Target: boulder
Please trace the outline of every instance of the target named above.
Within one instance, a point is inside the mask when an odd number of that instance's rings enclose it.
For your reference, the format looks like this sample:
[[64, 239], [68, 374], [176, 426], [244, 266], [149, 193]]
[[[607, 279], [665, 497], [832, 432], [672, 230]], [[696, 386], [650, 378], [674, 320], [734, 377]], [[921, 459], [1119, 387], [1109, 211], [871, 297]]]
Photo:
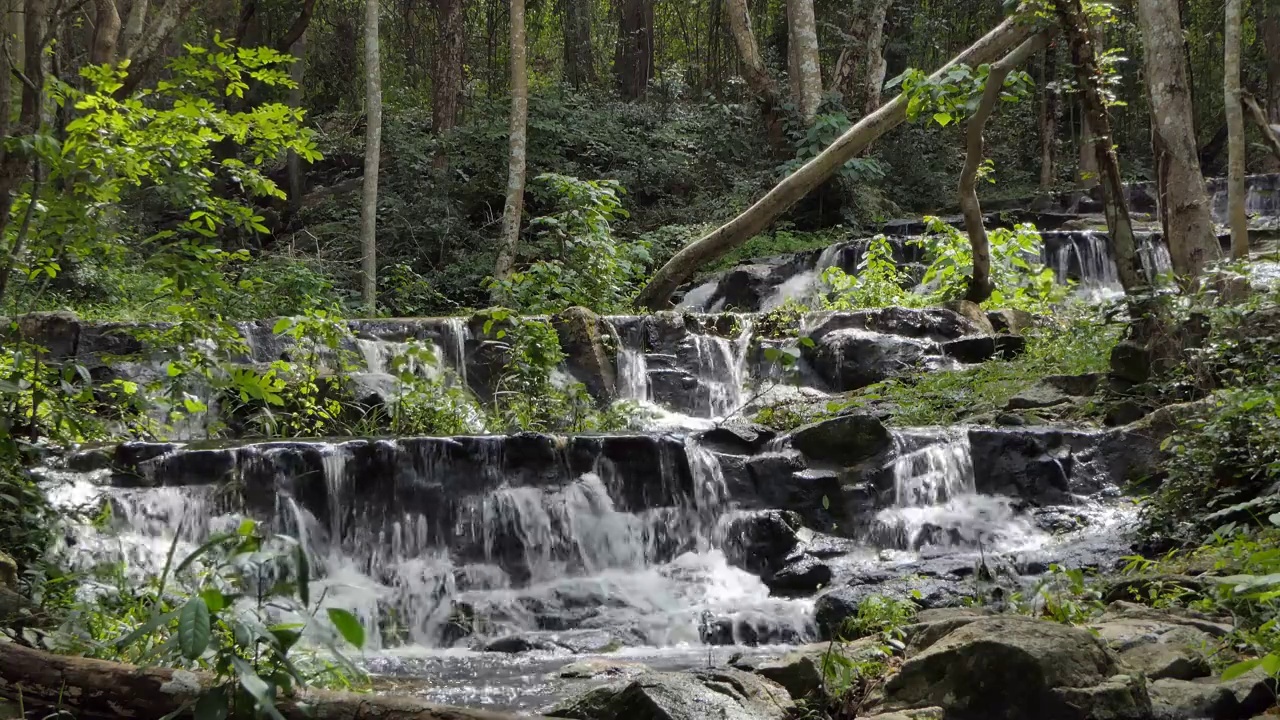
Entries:
[[903, 663], [900, 672], [889, 680], [885, 688], [886, 710], [939, 706], [946, 708], [948, 717], [1020, 720], [1033, 717], [1046, 720], [1083, 720], [1095, 718], [1146, 720], [1152, 712], [1143, 681], [1119, 675], [1119, 666], [1105, 645], [1088, 631], [1021, 616], [998, 616], [979, 619], [955, 630]]
[[6, 588], [12, 590], [17, 590], [18, 568], [16, 561], [7, 553], [0, 551], [0, 588]]
[[1152, 355], [1149, 349], [1142, 345], [1132, 341], [1126, 340], [1119, 343], [1113, 348], [1110, 357], [1110, 370], [1112, 376], [1121, 380], [1133, 383], [1144, 383], [1151, 377]]
[[[899, 576], [893, 573], [885, 572], [882, 582], [837, 586], [819, 596], [815, 603], [815, 619], [821, 639], [829, 640], [837, 637], [846, 620], [857, 616], [862, 604], [873, 597], [912, 603], [918, 607], [934, 608], [960, 605], [972, 592], [963, 587], [961, 583], [937, 578]], [[872, 579], [864, 576], [859, 581]]]
[[614, 356], [606, 346], [605, 337], [608, 327], [594, 311], [581, 307], [571, 307], [552, 318], [552, 324], [558, 335], [569, 371], [586, 386], [589, 393], [600, 402], [606, 404], [617, 397], [617, 381]]
[[1021, 391], [1009, 399], [1004, 409], [1009, 411], [1046, 408], [1053, 407], [1071, 402], [1072, 398], [1053, 385], [1043, 381], [1035, 384]]
[[944, 720], [945, 716], [945, 712], [944, 708], [934, 707], [932, 708], [922, 708], [889, 713], [879, 714], [872, 716], [859, 716], [856, 720]]
[[1003, 309], [986, 313], [994, 332], [1020, 335], [1035, 326], [1035, 317], [1027, 311], [1011, 309]]
[[44, 349], [46, 359], [56, 361], [68, 360], [77, 356], [81, 326], [79, 318], [73, 313], [65, 311], [35, 312], [19, 316], [12, 320], [0, 318], [0, 340], [10, 340], [12, 334], [11, 325], [16, 323], [18, 332], [24, 341]]
[[877, 417], [863, 414], [849, 414], [798, 428], [787, 437], [790, 446], [797, 450], [813, 463], [843, 467], [849, 467], [877, 456], [892, 448], [893, 440], [889, 431]]
[[622, 661], [603, 658], [590, 658], [565, 664], [552, 676], [562, 679], [580, 679], [592, 680], [606, 678], [614, 679], [639, 675], [649, 671], [648, 667], [640, 663]]
[[786, 560], [800, 543], [799, 531], [802, 527], [802, 521], [796, 513], [782, 510], [764, 510], [744, 513], [728, 521], [722, 531], [722, 546], [730, 564], [757, 575], [768, 577], [784, 567]]
[[1096, 480], [1094, 474], [1083, 471], [1099, 441], [1098, 437], [1089, 434], [1042, 427], [1018, 428], [973, 428], [969, 433], [976, 488], [980, 493], [1004, 495], [1049, 504], [1072, 504], [1072, 493], [1098, 489], [1083, 486], [1086, 480]]
[[814, 347], [805, 349], [805, 354], [817, 375], [832, 391], [841, 392], [856, 390], [897, 375], [915, 370], [924, 365], [926, 356], [938, 354], [938, 345], [928, 341], [852, 328], [832, 330], [817, 338]]
[[790, 562], [770, 576], [763, 578], [772, 595], [791, 597], [811, 595], [829, 584], [833, 577], [833, 571], [829, 565], [810, 555], [805, 554]]
[[1095, 394], [1105, 379], [1103, 373], [1085, 373], [1076, 375], [1052, 375], [1044, 377], [1042, 382], [1071, 397], [1088, 397]]
[[996, 332], [989, 316], [978, 304], [968, 300], [961, 299], [947, 303], [943, 306], [948, 310], [954, 312], [970, 322], [981, 333], [989, 335]]
[[755, 668], [755, 672], [782, 686], [797, 700], [817, 695], [823, 687], [823, 668], [828, 652], [834, 652], [857, 662], [882, 658], [884, 654], [879, 638], [868, 638], [848, 643], [819, 643], [800, 646], [781, 657], [758, 664]]
[[1274, 679], [1259, 669], [1255, 669], [1231, 681], [1222, 681], [1217, 678], [1203, 678], [1190, 681], [1171, 678], [1158, 679], [1151, 683], [1149, 691], [1153, 707], [1153, 716], [1159, 720], [1248, 720], [1275, 706], [1277, 685]]
[[956, 607], [958, 608], [939, 608], [922, 610], [917, 615], [914, 623], [903, 628], [908, 647], [906, 652], [910, 655], [915, 655], [931, 646], [953, 631], [985, 617], [990, 617], [993, 613], [989, 610], [974, 608]]
[[682, 673], [649, 672], [628, 681], [616, 682], [593, 690], [546, 711], [548, 716], [581, 720], [705, 720], [710, 717], [719, 720], [785, 720], [793, 708], [793, 702], [785, 689], [762, 676], [734, 669], [706, 669]]

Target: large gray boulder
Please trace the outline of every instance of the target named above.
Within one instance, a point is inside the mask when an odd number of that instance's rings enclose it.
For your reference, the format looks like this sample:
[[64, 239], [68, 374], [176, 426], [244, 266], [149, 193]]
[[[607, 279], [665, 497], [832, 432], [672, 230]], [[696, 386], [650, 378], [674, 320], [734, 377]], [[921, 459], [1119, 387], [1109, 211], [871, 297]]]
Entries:
[[606, 404], [617, 397], [617, 380], [614, 357], [606, 342], [607, 325], [591, 310], [581, 307], [571, 307], [552, 318], [552, 325], [556, 331], [570, 371], [597, 401]]
[[812, 464], [845, 467], [849, 467], [877, 456], [891, 448], [893, 441], [890, 433], [878, 417], [862, 414], [849, 414], [798, 428], [788, 436], [789, 445], [804, 455]]
[[834, 391], [841, 392], [856, 390], [897, 375], [917, 370], [926, 364], [926, 357], [940, 355], [940, 349], [935, 342], [853, 328], [845, 328], [831, 331], [816, 339], [815, 345], [804, 352], [817, 375]]
[[947, 717], [992, 720], [1090, 720], [1103, 718], [1145, 720], [1151, 716], [1151, 706], [1143, 680], [1120, 674], [1120, 667], [1106, 645], [1088, 631], [1021, 616], [999, 616], [976, 620], [953, 631], [905, 661], [899, 673], [889, 680], [885, 688], [885, 710], [940, 706], [947, 710]]
[[755, 672], [784, 687], [796, 700], [817, 696], [823, 688], [824, 668], [829, 661], [828, 653], [835, 653], [857, 662], [875, 660], [885, 657], [879, 638], [866, 638], [847, 643], [818, 643], [801, 646], [779, 658], [767, 661], [756, 666]]
[[1276, 681], [1258, 668], [1242, 676], [1225, 682], [1217, 678], [1201, 678], [1194, 680], [1167, 678], [1157, 679], [1151, 683], [1149, 691], [1153, 707], [1153, 717], [1159, 720], [1248, 720], [1275, 706], [1277, 686]]
[[1181, 680], [1191, 680], [1211, 675], [1211, 669], [1208, 657], [1216, 645], [1216, 639], [1231, 633], [1231, 623], [1187, 611], [1157, 610], [1126, 602], [1115, 602], [1090, 628], [1117, 654], [1122, 664], [1154, 680], [1169, 678]]
[[708, 669], [681, 673], [651, 672], [630, 680], [597, 688], [547, 711], [547, 716], [583, 720], [705, 720], [709, 718], [720, 720], [785, 720], [793, 708], [793, 702], [785, 689], [762, 676], [734, 669]]

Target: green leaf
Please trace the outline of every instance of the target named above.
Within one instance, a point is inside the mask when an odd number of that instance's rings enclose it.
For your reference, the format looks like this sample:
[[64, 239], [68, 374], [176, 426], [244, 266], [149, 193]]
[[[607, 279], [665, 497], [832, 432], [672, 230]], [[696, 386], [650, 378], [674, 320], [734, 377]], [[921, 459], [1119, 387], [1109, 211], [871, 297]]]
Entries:
[[113, 644], [118, 648], [123, 648], [127, 647], [143, 637], [153, 632], [161, 626], [166, 624], [179, 614], [176, 610], [167, 613], [154, 615], [145, 623], [127, 634], [116, 640]]
[[365, 632], [363, 627], [355, 616], [347, 610], [336, 608], [329, 608], [327, 612], [330, 620], [345, 640], [352, 645], [358, 648], [364, 646]]
[[953, 117], [950, 113], [942, 112], [933, 114], [933, 120], [943, 127], [945, 127], [953, 121]]
[[211, 635], [210, 618], [209, 610], [203, 598], [197, 597], [188, 601], [179, 614], [178, 633], [179, 647], [184, 657], [190, 660], [198, 659], [207, 649]]
[[194, 715], [194, 720], [225, 720], [229, 713], [229, 703], [225, 687], [219, 686], [210, 689], [203, 694], [195, 704]]
[[199, 595], [204, 601], [210, 612], [216, 614], [227, 606], [227, 600], [223, 593], [213, 588], [209, 588], [200, 592]]
[[231, 661], [239, 679], [240, 684], [256, 702], [259, 709], [269, 715], [276, 720], [285, 720], [275, 707], [272, 688], [267, 682], [260, 677], [248, 662], [238, 657], [232, 657]]
[[1247, 673], [1260, 665], [1264, 659], [1256, 658], [1234, 664], [1223, 671], [1221, 678], [1225, 682], [1239, 677]]
[[299, 543], [295, 548], [295, 553], [297, 569], [297, 584], [299, 597], [304, 607], [310, 605], [310, 593], [309, 589], [310, 575], [309, 561], [304, 547]]
[[1266, 674], [1273, 677], [1280, 673], [1280, 656], [1273, 653], [1263, 657], [1260, 666]]
[[252, 535], [256, 527], [256, 522], [252, 519], [246, 517], [239, 525], [237, 529], [237, 534], [242, 537], [247, 537]]

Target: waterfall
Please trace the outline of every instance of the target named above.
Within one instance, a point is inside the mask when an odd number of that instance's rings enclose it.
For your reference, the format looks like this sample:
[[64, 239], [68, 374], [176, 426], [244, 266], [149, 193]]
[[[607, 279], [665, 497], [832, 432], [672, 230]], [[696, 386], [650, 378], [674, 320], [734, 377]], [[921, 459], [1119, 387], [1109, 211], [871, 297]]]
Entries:
[[1137, 250], [1141, 266], [1148, 282], [1154, 283], [1161, 275], [1172, 271], [1172, 259], [1167, 246], [1162, 240], [1155, 237], [1150, 236], [1138, 244]]
[[[719, 289], [719, 284], [717, 280], [711, 280], [688, 291], [676, 309], [694, 312], [706, 311], [711, 313], [716, 311], [707, 305]], [[719, 303], [723, 305], [723, 299]]]
[[647, 360], [643, 351], [627, 346], [618, 349], [617, 362], [617, 383], [618, 395], [621, 399], [637, 401], [643, 403], [648, 402], [650, 398]]
[[1118, 270], [1112, 257], [1110, 241], [1104, 232], [1090, 230], [1086, 231], [1062, 233], [1064, 240], [1054, 252], [1047, 252], [1046, 262], [1055, 272], [1061, 282], [1070, 277], [1078, 277], [1081, 286], [1090, 290], [1114, 290], [1120, 288]]
[[696, 363], [695, 372], [700, 385], [707, 390], [706, 417], [726, 418], [740, 411], [743, 405], [746, 370], [746, 359], [753, 331], [753, 322], [748, 316], [735, 316], [741, 328], [739, 335], [733, 340], [709, 334], [691, 334]]
[[460, 383], [461, 387], [466, 388], [468, 384], [466, 343], [470, 338], [470, 332], [465, 318], [457, 316], [446, 318], [446, 323], [442, 332], [442, 340], [447, 348], [448, 358]]
[[896, 457], [893, 463], [894, 505], [877, 513], [867, 534], [873, 544], [889, 549], [912, 550], [930, 547], [971, 550], [1015, 550], [1039, 542], [1042, 534], [1015, 513], [1010, 499], [976, 492], [973, 463], [967, 429], [895, 431], [894, 439]]
[[793, 299], [807, 305], [815, 304], [822, 289], [821, 277], [826, 269], [840, 265], [840, 256], [846, 245], [838, 244], [824, 248], [810, 268], [790, 277], [778, 285], [770, 296], [763, 301], [760, 310], [764, 312], [780, 307]]

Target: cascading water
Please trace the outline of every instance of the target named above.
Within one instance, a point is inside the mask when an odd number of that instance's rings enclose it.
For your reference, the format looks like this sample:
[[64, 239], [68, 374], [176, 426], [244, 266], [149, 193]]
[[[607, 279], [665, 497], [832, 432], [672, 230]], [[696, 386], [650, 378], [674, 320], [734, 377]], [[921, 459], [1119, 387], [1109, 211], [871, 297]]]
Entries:
[[1063, 233], [1063, 240], [1054, 251], [1046, 249], [1044, 261], [1054, 271], [1060, 282], [1065, 282], [1068, 277], [1078, 278], [1080, 289], [1085, 295], [1096, 297], [1106, 297], [1122, 292], [1119, 279], [1119, 273], [1111, 253], [1110, 242], [1106, 234], [1099, 231], [1083, 231]]
[[738, 336], [733, 340], [710, 334], [693, 334], [689, 335], [696, 357], [695, 374], [699, 383], [707, 392], [706, 417], [726, 418], [740, 411], [743, 405], [746, 368], [746, 355], [749, 348], [753, 327], [751, 319], [745, 316], [735, 316], [741, 328]]
[[897, 431], [894, 436], [896, 458], [893, 462], [894, 505], [877, 513], [869, 530], [869, 539], [880, 547], [902, 550], [917, 550], [928, 547], [962, 550], [1016, 550], [1036, 544], [1043, 535], [1015, 513], [1008, 498], [980, 494], [976, 491], [973, 464], [967, 428], [952, 430], [923, 430]]
[[810, 268], [790, 277], [777, 286], [772, 294], [764, 300], [759, 310], [767, 312], [794, 300], [809, 305], [814, 305], [821, 288], [821, 278], [826, 269], [839, 265], [840, 256], [846, 245], [838, 244], [825, 247]]

